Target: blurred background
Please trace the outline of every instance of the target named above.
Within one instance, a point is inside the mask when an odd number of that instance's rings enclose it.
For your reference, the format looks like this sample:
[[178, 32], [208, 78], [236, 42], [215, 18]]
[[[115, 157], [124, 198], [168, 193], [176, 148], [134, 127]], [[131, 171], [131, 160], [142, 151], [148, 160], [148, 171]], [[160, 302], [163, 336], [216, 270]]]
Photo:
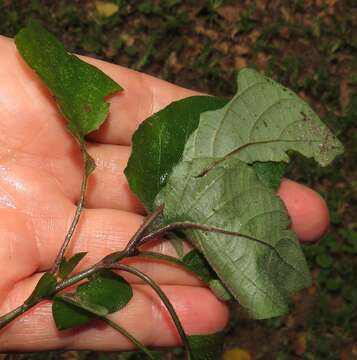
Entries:
[[[356, 168], [357, 156], [357, 0], [171, 0], [144, 1], [124, 0], [98, 1], [29, 0], [15, 1], [0, 0], [0, 34], [13, 37], [30, 16], [38, 19], [63, 42], [69, 51], [92, 56], [151, 74], [180, 85], [216, 95], [231, 96], [235, 90], [235, 76], [240, 68], [247, 66], [256, 68], [294, 90], [312, 106], [344, 144], [347, 151], [331, 167], [319, 168], [312, 162], [297, 157], [288, 170], [288, 176], [315, 188], [327, 200], [331, 213], [331, 228], [318, 245], [304, 246], [314, 280], [313, 287], [296, 296], [290, 315], [267, 321], [251, 321], [237, 309], [233, 308], [231, 324], [227, 334], [225, 360], [276, 359], [325, 359], [357, 360], [357, 172]], [[0, 359], [110, 359], [127, 360], [142, 359], [141, 355], [132, 354], [81, 352], [51, 353], [15, 355], [7, 354], [0, 355]], [[182, 351], [177, 350], [162, 355], [164, 359], [183, 359]]]

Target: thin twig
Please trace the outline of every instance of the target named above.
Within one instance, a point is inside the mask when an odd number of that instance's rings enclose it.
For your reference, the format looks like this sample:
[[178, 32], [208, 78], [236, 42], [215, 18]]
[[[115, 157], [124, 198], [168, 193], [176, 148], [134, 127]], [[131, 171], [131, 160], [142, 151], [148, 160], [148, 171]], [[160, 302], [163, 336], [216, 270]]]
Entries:
[[[102, 268], [102, 264], [99, 263], [89, 268], [78, 273], [70, 278], [64, 280], [58, 283], [52, 295], [53, 296], [60, 291], [70, 286], [75, 284], [93, 274], [98, 271]], [[40, 298], [31, 304], [25, 303], [6, 314], [0, 317], [0, 329], [4, 328], [8, 324], [15, 319], [45, 299], [46, 298]], [[47, 295], [46, 299], [51, 296]]]
[[139, 251], [136, 255], [137, 257], [152, 258], [157, 260], [161, 260], [170, 262], [176, 264], [176, 265], [185, 266], [185, 263], [181, 260], [178, 258], [164, 254], [155, 252], [147, 251]]
[[6, 314], [0, 317], [0, 330], [10, 323], [12, 321], [27, 311], [31, 308], [36, 304], [36, 302], [32, 304], [27, 304], [25, 303], [19, 306], [13, 310]]
[[123, 328], [118, 324], [106, 317], [102, 317], [100, 318], [110, 326], [119, 332], [124, 336], [127, 338], [139, 349], [148, 356], [148, 358], [153, 360], [155, 359], [149, 350], [138, 340]]
[[141, 279], [151, 287], [158, 295], [164, 304], [166, 308], [170, 314], [173, 320], [184, 345], [188, 353], [190, 353], [190, 345], [186, 334], [176, 312], [173, 306], [168, 298], [161, 288], [157, 285], [155, 281], [153, 280], [147, 275], [137, 269], [133, 267], [122, 264], [117, 263], [115, 264], [108, 265], [107, 269], [115, 269], [125, 271], [135, 275]]
[[62, 245], [57, 255], [53, 265], [51, 269], [51, 273], [54, 274], [58, 271], [59, 267], [64, 256], [66, 250], [74, 234], [76, 228], [79, 222], [82, 211], [84, 207], [85, 201], [85, 196], [88, 185], [88, 181], [90, 173], [87, 172], [87, 165], [90, 160], [88, 157], [85, 146], [84, 145], [81, 149], [83, 155], [84, 161], [84, 171], [81, 188], [80, 193], [80, 197], [75, 214], [66, 236]]
[[148, 228], [156, 219], [162, 212], [164, 208], [164, 205], [161, 205], [152, 213], [146, 218], [144, 222], [137, 231], [128, 243], [124, 251], [125, 252], [129, 254], [136, 250], [136, 249], [141, 242], [140, 238], [141, 239]]

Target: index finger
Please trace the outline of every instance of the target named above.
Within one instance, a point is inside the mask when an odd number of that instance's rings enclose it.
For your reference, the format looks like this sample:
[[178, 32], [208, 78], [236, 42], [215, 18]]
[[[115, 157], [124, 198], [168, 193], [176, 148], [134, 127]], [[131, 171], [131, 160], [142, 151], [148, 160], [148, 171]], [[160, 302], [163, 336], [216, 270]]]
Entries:
[[140, 123], [148, 117], [160, 110], [172, 102], [191, 96], [199, 95], [200, 93], [171, 84], [163, 80], [124, 67], [88, 57], [80, 57], [85, 61], [99, 68], [124, 88], [124, 91], [113, 95], [108, 100], [110, 104], [109, 116], [106, 121], [99, 130], [90, 135], [90, 139], [103, 143], [117, 145], [130, 145], [132, 136]]

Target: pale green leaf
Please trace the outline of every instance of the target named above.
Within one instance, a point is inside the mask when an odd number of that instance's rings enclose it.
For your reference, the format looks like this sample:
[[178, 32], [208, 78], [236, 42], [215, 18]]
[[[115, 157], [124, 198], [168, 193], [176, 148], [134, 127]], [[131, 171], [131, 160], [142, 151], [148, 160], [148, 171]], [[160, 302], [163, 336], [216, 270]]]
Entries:
[[223, 301], [228, 301], [233, 299], [232, 295], [230, 293], [227, 289], [222, 282], [222, 281], [217, 278], [214, 278], [209, 280], [208, 285], [217, 298]]
[[283, 173], [283, 166], [277, 162], [289, 161], [288, 152], [294, 151], [313, 158], [322, 165], [326, 165], [342, 152], [342, 146], [306, 103], [289, 90], [251, 69], [243, 69], [238, 76], [238, 91], [235, 97], [223, 108], [201, 114], [199, 125], [187, 141], [181, 161], [173, 170], [167, 181], [167, 185], [158, 195], [155, 201], [157, 207], [164, 204], [164, 222], [168, 224], [178, 222], [199, 224], [232, 232], [235, 236], [213, 231], [185, 230], [187, 236], [206, 258], [226, 287], [255, 318], [267, 318], [281, 315], [287, 311], [291, 295], [310, 284], [311, 280], [305, 259], [295, 236], [289, 228], [290, 222], [285, 206], [275, 193]]
[[230, 292], [251, 315], [257, 318], [266, 318], [281, 315], [287, 311], [291, 295], [301, 289], [310, 285], [310, 277], [306, 262], [295, 235], [288, 229], [290, 221], [282, 201], [277, 197], [272, 189], [260, 181], [252, 167], [236, 159], [232, 158], [216, 166], [204, 176], [198, 178], [194, 175], [197, 171], [195, 162], [182, 162], [174, 168], [165, 188], [156, 199], [157, 205], [165, 203], [164, 218], [166, 223], [185, 222], [207, 225], [242, 234], [256, 239], [256, 241], [243, 236], [236, 236], [198, 230], [185, 230], [187, 236], [202, 253]]
[[283, 174], [284, 175], [286, 164], [283, 162], [258, 162], [253, 162], [253, 167], [259, 179], [268, 186], [276, 190], [279, 188]]
[[209, 159], [209, 163], [201, 172], [207, 171], [217, 162], [223, 161], [227, 157], [236, 156], [241, 160], [248, 163], [271, 161], [289, 161], [287, 152], [292, 151], [298, 152], [307, 157], [312, 157], [321, 165], [327, 165], [338, 155], [343, 151], [342, 145], [318, 117], [309, 105], [288, 89], [252, 69], [245, 68], [239, 72], [237, 82], [238, 89], [237, 93], [227, 105], [220, 109], [202, 114], [199, 126], [190, 138], [185, 147], [184, 160], [188, 161], [194, 159]]
[[165, 240], [169, 241], [175, 250], [179, 258], [182, 258], [184, 255], [184, 238], [182, 234], [179, 234], [172, 232], [165, 236]]

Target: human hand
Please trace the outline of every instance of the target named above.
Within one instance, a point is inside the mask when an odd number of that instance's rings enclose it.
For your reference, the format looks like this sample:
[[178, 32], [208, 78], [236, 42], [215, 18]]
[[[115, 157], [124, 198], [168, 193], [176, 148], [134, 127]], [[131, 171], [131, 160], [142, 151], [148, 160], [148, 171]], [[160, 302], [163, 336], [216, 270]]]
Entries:
[[[70, 135], [51, 95], [35, 74], [21, 59], [12, 40], [0, 37], [0, 164], [0, 263], [1, 268], [0, 289], [0, 314], [4, 314], [21, 304], [32, 291], [43, 272], [50, 269], [71, 222], [78, 201], [82, 176], [81, 155], [75, 142]], [[110, 97], [110, 116], [101, 129], [90, 136], [89, 149], [97, 164], [97, 169], [91, 178], [85, 210], [67, 255], [82, 251], [89, 251], [78, 270], [87, 267], [109, 253], [123, 248], [143, 220], [143, 208], [129, 189], [123, 173], [130, 151], [130, 139], [139, 123], [171, 102], [197, 93], [112, 64], [86, 58], [89, 62], [98, 67], [124, 87], [125, 91]], [[28, 351], [58, 349], [124, 350], [133, 347], [128, 341], [112, 329], [100, 324], [62, 332], [57, 331], [52, 319], [50, 302], [43, 302], [0, 331], [0, 351]], [[191, 274], [173, 265], [151, 261], [135, 260], [135, 266], [145, 272], [160, 284], [174, 306], [188, 334], [212, 333], [224, 328], [228, 318], [227, 308]], [[134, 296], [126, 308], [111, 316], [142, 342], [150, 346], [171, 346], [179, 344], [180, 340], [168, 314], [159, 300], [148, 287], [128, 277], [133, 284]], [[279, 192], [292, 218], [292, 226], [302, 241], [315, 241], [327, 229], [329, 216], [325, 203], [315, 192], [292, 181], [284, 180]], [[172, 255], [176, 254], [168, 242], [150, 244], [150, 249]]]

